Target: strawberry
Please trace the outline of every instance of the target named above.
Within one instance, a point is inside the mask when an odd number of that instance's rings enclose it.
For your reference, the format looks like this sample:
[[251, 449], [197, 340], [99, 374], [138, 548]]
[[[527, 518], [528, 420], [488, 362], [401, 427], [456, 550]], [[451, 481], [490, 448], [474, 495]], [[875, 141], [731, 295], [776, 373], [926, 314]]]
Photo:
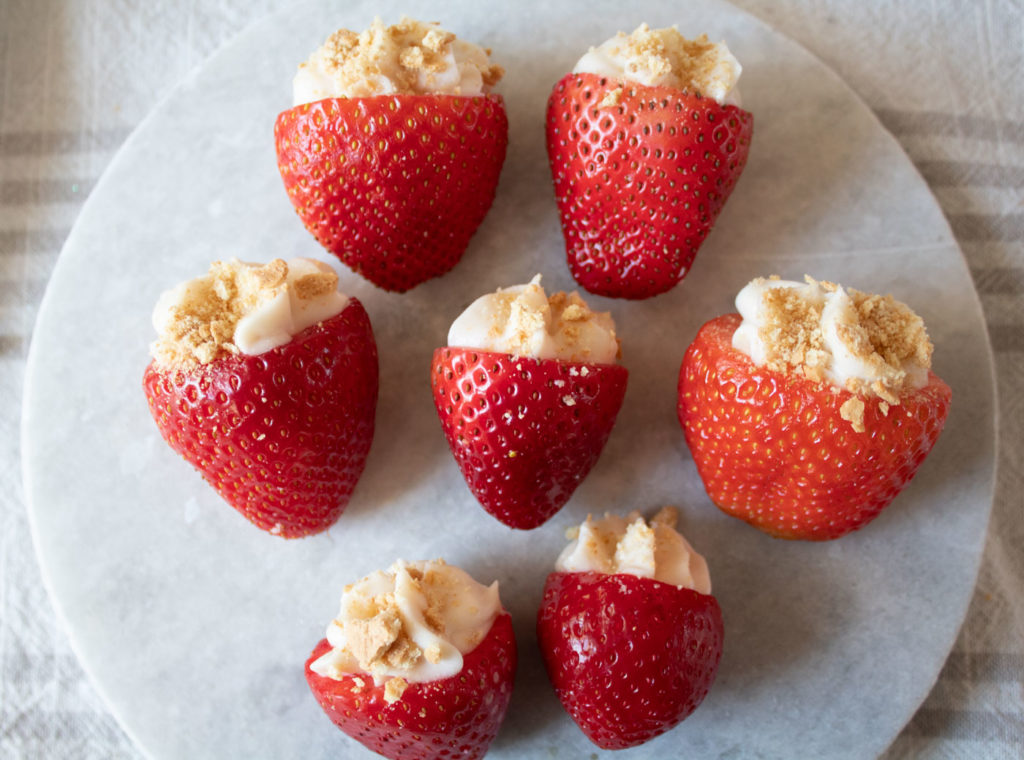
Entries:
[[339, 681], [311, 671], [310, 664], [330, 649], [330, 644], [323, 638], [315, 648], [305, 665], [306, 679], [317, 701], [330, 718], [341, 730], [373, 751], [393, 760], [430, 760], [441, 757], [470, 759], [483, 757], [499, 730], [510, 700], [517, 661], [516, 647], [510, 616], [504, 611], [495, 620], [483, 641], [464, 657], [462, 670], [456, 675], [436, 681], [409, 684], [399, 699], [391, 702], [385, 699], [386, 684], [375, 685], [371, 677], [365, 674], [346, 675]]
[[409, 94], [353, 98], [331, 98], [295, 107], [278, 115], [275, 126], [278, 166], [288, 195], [306, 227], [326, 249], [338, 256], [345, 264], [383, 289], [402, 292], [449, 271], [459, 260], [491, 205], [506, 152], [508, 126], [502, 98], [496, 94], [472, 97]]
[[609, 436], [624, 397], [629, 372], [622, 365], [573, 362], [554, 359], [535, 359], [473, 349], [448, 347], [434, 351], [431, 378], [434, 401], [448, 443], [472, 493], [489, 513], [511, 528], [530, 529], [543, 524], [562, 507], [595, 464]]
[[143, 385], [152, 416], [167, 443], [197, 469], [230, 505], [260, 528], [289, 539], [320, 532], [332, 525], [342, 513], [362, 472], [373, 436], [378, 382], [377, 351], [369, 319], [362, 305], [354, 297], [340, 314], [306, 329], [287, 343], [262, 354], [232, 356], [188, 369], [164, 369], [151, 362], [145, 371]]
[[744, 110], [674, 88], [644, 85], [586, 73], [567, 75], [554, 86], [547, 108], [547, 147], [570, 269], [577, 282], [593, 294], [641, 300], [670, 290], [684, 277], [745, 166], [752, 136], [753, 116]]
[[678, 416], [699, 473], [711, 500], [725, 511], [774, 536], [788, 539], [831, 540], [857, 529], [876, 517], [910, 481], [942, 431], [951, 401], [951, 389], [930, 370], [926, 386], [905, 393], [895, 406], [864, 400], [863, 432], [856, 431], [841, 410], [855, 397], [851, 392], [797, 373], [783, 373], [757, 365], [732, 345], [732, 336], [742, 319], [736, 313], [714, 319], [703, 326], [684, 356], [678, 382]]
[[555, 572], [548, 575], [537, 622], [537, 637], [547, 672], [561, 703], [591, 741], [605, 749], [620, 749], [639, 745], [674, 727], [700, 705], [714, 681], [722, 651], [724, 633], [720, 607], [712, 595], [625, 573]]

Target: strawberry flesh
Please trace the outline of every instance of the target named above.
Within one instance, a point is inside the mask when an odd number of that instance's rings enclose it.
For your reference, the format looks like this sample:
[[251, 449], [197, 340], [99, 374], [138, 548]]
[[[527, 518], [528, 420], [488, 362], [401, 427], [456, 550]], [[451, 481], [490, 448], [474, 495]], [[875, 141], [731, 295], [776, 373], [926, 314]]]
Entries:
[[700, 476], [712, 501], [725, 511], [774, 536], [788, 539], [830, 540], [857, 529], [874, 519], [910, 481], [942, 431], [951, 403], [951, 389], [932, 372], [925, 387], [905, 393], [898, 404], [883, 410], [877, 399], [864, 399], [864, 433], [855, 432], [839, 410], [853, 395], [828, 383], [812, 381], [795, 372], [785, 374], [754, 365], [746, 355], [732, 347], [732, 336], [742, 319], [738, 314], [729, 314], [705, 323], [684, 356], [678, 383], [678, 416]]
[[439, 95], [391, 95], [361, 98], [333, 98], [294, 107], [280, 114], [274, 126], [278, 165], [288, 195], [306, 227], [326, 249], [338, 256], [345, 264], [383, 289], [402, 292], [450, 270], [460, 259], [492, 203], [506, 151], [508, 126], [502, 98], [497, 95], [470, 97]]
[[353, 298], [341, 313], [302, 332], [288, 343], [257, 356], [237, 355], [188, 370], [161, 370], [152, 362], [145, 371], [143, 385], [153, 417], [166, 443], [193, 465], [227, 502], [258, 527], [289, 539], [323, 531], [341, 515], [363, 470], [373, 436], [378, 383], [377, 350], [368, 316], [359, 301]]
[[648, 86], [591, 74], [568, 74], [554, 86], [547, 108], [547, 147], [570, 269], [578, 284], [595, 294], [641, 300], [670, 290], [683, 278], [729, 196], [747, 160], [753, 129], [753, 115], [739, 108], [669, 87]]
[[472, 760], [483, 757], [503, 722], [512, 691], [517, 661], [516, 646], [510, 616], [504, 612], [496, 618], [485, 639], [464, 657], [462, 670], [456, 675], [436, 681], [409, 684], [398, 700], [388, 705], [384, 698], [385, 683], [375, 686], [372, 677], [364, 673], [347, 675], [338, 680], [318, 675], [310, 669], [310, 664], [331, 648], [326, 639], [320, 641], [306, 662], [305, 675], [313, 694], [327, 715], [341, 730], [373, 751], [393, 760], [433, 760], [437, 758], [462, 758]]
[[439, 348], [434, 352], [431, 379], [434, 401], [446, 438], [469, 488], [486, 510], [509, 527], [527, 530], [541, 525], [562, 508], [597, 461], [613, 427], [625, 393], [628, 371], [620, 365], [583, 363], [530, 358], [464, 348]]
[[624, 574], [554, 572], [548, 576], [537, 622], [537, 636], [547, 673], [564, 708], [592, 742], [605, 749], [621, 749], [640, 745], [674, 727], [700, 705], [713, 684], [722, 652], [724, 632], [720, 608], [715, 597], [651, 579]]

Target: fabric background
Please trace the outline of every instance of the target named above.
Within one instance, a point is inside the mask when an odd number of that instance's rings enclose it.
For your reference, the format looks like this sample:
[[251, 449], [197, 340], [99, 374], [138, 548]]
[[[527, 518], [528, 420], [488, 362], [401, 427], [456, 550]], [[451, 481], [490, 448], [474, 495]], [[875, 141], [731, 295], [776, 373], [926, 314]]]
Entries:
[[[1024, 744], [1024, 315], [1024, 14], [1019, 0], [945, 1], [739, 0], [735, 3], [797, 41], [830, 65], [867, 103], [904, 147], [940, 202], [968, 262], [982, 302], [995, 357], [999, 398], [999, 458], [995, 504], [977, 588], [963, 628], [931, 694], [888, 752], [886, 758], [1017, 758]], [[86, 197], [129, 132], [178, 81], [248, 23], [286, 4], [272, 0], [195, 0], [171, 4], [133, 0], [0, 0], [0, 757], [136, 758], [141, 756], [108, 713], [84, 675], [53, 612], [34, 557], [23, 499], [19, 450], [19, 430], [24, 366], [36, 312], [50, 271]]]

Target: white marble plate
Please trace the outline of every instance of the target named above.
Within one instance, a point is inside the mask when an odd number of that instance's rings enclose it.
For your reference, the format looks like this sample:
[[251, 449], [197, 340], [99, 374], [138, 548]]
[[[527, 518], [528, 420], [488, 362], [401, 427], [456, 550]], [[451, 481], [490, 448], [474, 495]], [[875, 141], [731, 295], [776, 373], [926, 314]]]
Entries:
[[[367, 756], [322, 715], [304, 683], [302, 663], [333, 615], [343, 585], [396, 559], [446, 558], [485, 582], [497, 579], [516, 626], [522, 659], [510, 712], [492, 757], [599, 757], [559, 707], [541, 668], [532, 629], [543, 580], [563, 542], [563, 530], [592, 512], [680, 505], [686, 536], [708, 557], [727, 628], [719, 681], [702, 707], [678, 729], [621, 757], [873, 757], [889, 744], [928, 692], [953, 642], [974, 585], [993, 492], [994, 432], [991, 358], [979, 306], [964, 262], [934, 199], [898, 145], [839, 78], [797, 45], [725, 3], [640, 0], [639, 10], [608, 2], [507, 4], [505, 11], [473, 1], [430, 5], [411, 1], [308, 4], [250, 27], [173, 92], [133, 134], [91, 196], [70, 236], [44, 299], [31, 351], [24, 408], [24, 463], [33, 532], [46, 581], [80, 658], [122, 725], [147, 753], [158, 758], [254, 758]], [[338, 26], [365, 27], [376, 13], [393, 22], [403, 10], [490, 47], [509, 73], [501, 85], [510, 118], [510, 149], [494, 207], [456, 270], [405, 295], [386, 294], [343, 271], [344, 286], [368, 307], [380, 348], [382, 379], [377, 436], [353, 502], [336, 526], [320, 537], [286, 543], [249, 526], [163, 444], [146, 409], [140, 382], [152, 333], [148, 315], [159, 292], [228, 255], [254, 260], [301, 255], [328, 258], [301, 226], [281, 187], [274, 156], [272, 121], [288, 104], [296, 64]], [[643, 20], [725, 39], [743, 62], [742, 95], [756, 122], [749, 166], [688, 278], [670, 294], [640, 304], [591, 299], [616, 317], [631, 377], [625, 405], [603, 458], [566, 508], [547, 525], [529, 534], [509, 530], [485, 514], [470, 496], [444, 443], [427, 386], [430, 355], [461, 308], [481, 293], [544, 273], [549, 287], [571, 288], [543, 149], [543, 116], [548, 91], [584, 49]], [[821, 545], [776, 541], [718, 512], [703, 492], [675, 417], [675, 383], [680, 359], [701, 322], [730, 309], [735, 292], [755, 275], [803, 276], [804, 272], [905, 299], [925, 317], [936, 346], [936, 369], [955, 390], [947, 429], [915, 481], [875, 523], [848, 538]]]

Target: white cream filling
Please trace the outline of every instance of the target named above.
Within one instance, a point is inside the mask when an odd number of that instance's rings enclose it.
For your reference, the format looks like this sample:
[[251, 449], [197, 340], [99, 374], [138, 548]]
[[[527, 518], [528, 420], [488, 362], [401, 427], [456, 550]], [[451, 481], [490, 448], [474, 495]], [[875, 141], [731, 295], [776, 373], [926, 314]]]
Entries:
[[666, 507], [648, 525], [636, 510], [625, 517], [608, 514], [602, 519], [595, 521], [589, 516], [579, 528], [575, 539], [562, 551], [555, 564], [555, 569], [562, 572], [596, 572], [606, 574], [624, 573], [655, 580], [707, 594], [711, 594], [711, 581], [706, 561], [674, 527], [675, 511]]
[[[743, 319], [732, 338], [732, 346], [747, 355], [756, 365], [765, 365], [770, 350], [761, 335], [765, 322], [764, 294], [771, 288], [789, 288], [795, 290], [803, 300], [821, 309], [820, 329], [823, 337], [823, 349], [829, 357], [825, 375], [830, 383], [844, 388], [850, 380], [862, 382], [868, 386], [885, 378], [879, 364], [857, 355], [840, 335], [842, 326], [856, 326], [858, 321], [852, 300], [841, 285], [829, 292], [817, 282], [801, 282], [758, 278], [746, 285], [738, 294], [735, 301], [736, 307]], [[921, 388], [928, 384], [928, 368], [908, 359], [901, 368], [907, 374], [911, 388]]]
[[[689, 42], [679, 34], [676, 27], [652, 30], [644, 24], [628, 36], [621, 32], [583, 55], [573, 68], [573, 73], [588, 73], [611, 78], [628, 80], [649, 86], [665, 86], [683, 90], [695, 90], [723, 105], [741, 105], [738, 82], [743, 68], [724, 42], [713, 43], [696, 59], [687, 54], [684, 46]], [[661, 55], [651, 55], [648, 50], [641, 50], [640, 43], [655, 40], [662, 50]], [[689, 64], [683, 69], [671, 62], [685, 60]]]
[[360, 37], [365, 40], [364, 46], [371, 51], [371, 65], [355, 75], [353, 70], [339, 65], [337, 52], [329, 40], [314, 52], [300, 67], [293, 81], [293, 102], [295, 106], [328, 98], [365, 97], [405, 92], [476, 96], [488, 93], [491, 87], [485, 82], [485, 75], [492, 65], [487, 50], [477, 45], [456, 38], [439, 53], [438, 65], [417, 70], [412, 80], [401, 64], [402, 55], [412, 47], [430, 45], [438, 36], [448, 34], [435, 23], [424, 23], [403, 17], [399, 25], [408, 31], [397, 35], [391, 34], [378, 17]]
[[[368, 673], [378, 683], [390, 677], [402, 677], [409, 683], [435, 681], [455, 675], [461, 671], [464, 655], [469, 653], [485, 638], [501, 609], [497, 581], [485, 587], [462, 570], [439, 561], [406, 562], [399, 559], [387, 570], [372, 573], [344, 591], [338, 616], [327, 628], [326, 637], [332, 648], [309, 666], [321, 676], [338, 679], [345, 675], [367, 673], [349, 649], [344, 625], [346, 621], [368, 619], [379, 608], [375, 601], [392, 594], [397, 607], [404, 637], [408, 638], [424, 653], [410, 667], [393, 667], [383, 663], [375, 664]], [[410, 568], [418, 572], [419, 580], [410, 575]], [[437, 627], [428, 625], [428, 614]]]
[[609, 314], [591, 311], [577, 294], [548, 297], [540, 283], [541, 276], [537, 275], [527, 284], [504, 288], [476, 299], [451, 325], [448, 336], [448, 345], [543, 359], [556, 359], [610, 364], [615, 363], [619, 349], [614, 323]]
[[[297, 281], [307, 275], [333, 273], [333, 269], [325, 263], [305, 258], [294, 258], [287, 262], [287, 275], [285, 281], [275, 287], [264, 287], [256, 277], [249, 276], [249, 272], [261, 266], [232, 259], [229, 265], [237, 269], [236, 285], [238, 289], [237, 298], [247, 303], [246, 313], [236, 323], [232, 341], [242, 354], [257, 355], [287, 343], [306, 328], [339, 314], [349, 303], [348, 297], [336, 289], [310, 298], [302, 298], [300, 289], [295, 286]], [[188, 303], [209, 296], [209, 292], [218, 290], [214, 279], [210, 274], [184, 282], [159, 296], [151, 319], [158, 334], [163, 335], [180, 313], [191, 311]]]

